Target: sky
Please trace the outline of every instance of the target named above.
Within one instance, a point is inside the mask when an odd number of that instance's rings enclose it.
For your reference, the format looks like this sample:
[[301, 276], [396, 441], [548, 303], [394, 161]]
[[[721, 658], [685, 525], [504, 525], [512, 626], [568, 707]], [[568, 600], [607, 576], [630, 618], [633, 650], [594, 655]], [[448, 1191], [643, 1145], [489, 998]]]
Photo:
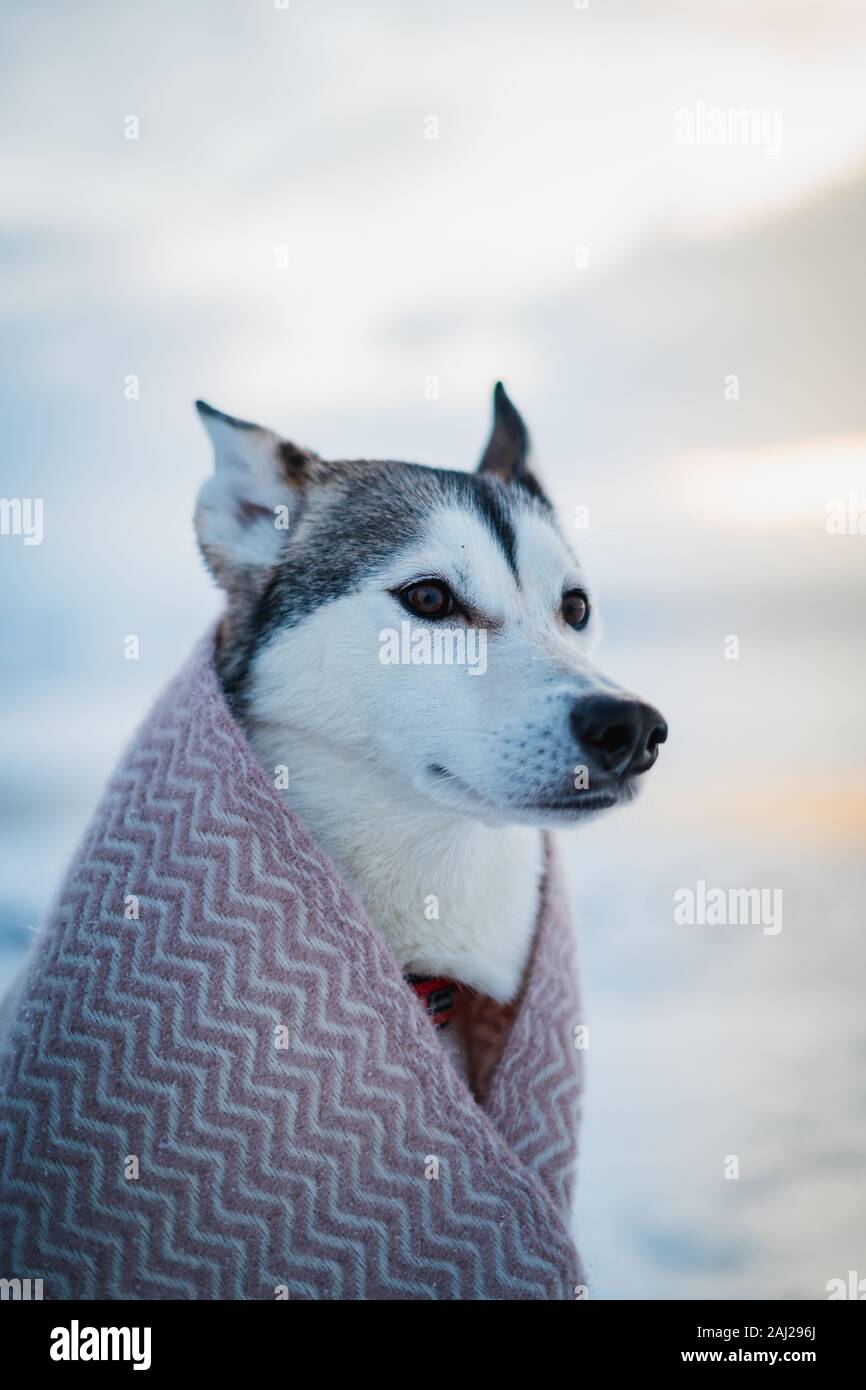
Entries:
[[[5, 674], [0, 721], [0, 950], [11, 968], [44, 910], [109, 770], [137, 721], [220, 604], [195, 550], [191, 510], [211, 461], [193, 399], [266, 424], [328, 457], [390, 457], [471, 469], [488, 431], [491, 385], [501, 377], [529, 423], [542, 476], [596, 588], [607, 629], [608, 669], [664, 709], [672, 734], [650, 794], [619, 821], [599, 824], [572, 853], [588, 998], [607, 1041], [590, 1072], [580, 1216], [601, 1296], [761, 1296], [793, 1290], [814, 1297], [864, 1243], [856, 1192], [866, 1126], [858, 1000], [866, 959], [855, 903], [862, 900], [865, 533], [829, 534], [828, 509], [841, 498], [866, 515], [866, 276], [866, 11], [858, 2], [477, 0], [436, 3], [239, 0], [7, 4], [0, 22], [0, 181], [2, 496], [44, 499], [43, 544], [0, 534], [0, 646]], [[791, 924], [776, 941], [682, 939], [671, 924], [671, 891], [712, 875], [728, 883], [773, 882], [786, 890]], [[739, 1209], [709, 1181], [709, 1150], [750, 1145], [756, 1160]], [[799, 1151], [793, 1135], [813, 1132], [822, 1104], [827, 1140], [819, 1157]], [[766, 1120], [766, 1093], [787, 1095], [785, 1115]], [[139, 636], [140, 660], [124, 660], [126, 635]]]

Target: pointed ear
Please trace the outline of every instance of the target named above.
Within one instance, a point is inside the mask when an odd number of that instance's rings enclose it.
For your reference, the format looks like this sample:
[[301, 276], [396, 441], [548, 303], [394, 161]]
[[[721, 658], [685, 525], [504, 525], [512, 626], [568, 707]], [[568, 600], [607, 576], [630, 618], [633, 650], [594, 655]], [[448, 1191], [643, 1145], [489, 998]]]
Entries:
[[543, 492], [529, 465], [530, 449], [529, 434], [522, 418], [507, 394], [501, 382], [497, 382], [494, 390], [493, 403], [493, 422], [491, 434], [477, 471], [497, 477], [503, 482], [520, 484], [535, 495], [543, 497]]
[[302, 489], [319, 460], [316, 454], [288, 443], [269, 430], [222, 413], [201, 401], [195, 402], [198, 413], [214, 447], [214, 472], [199, 491], [195, 515], [196, 534], [206, 563], [221, 587], [229, 588], [235, 575], [273, 566], [284, 548], [287, 530], [296, 511]]

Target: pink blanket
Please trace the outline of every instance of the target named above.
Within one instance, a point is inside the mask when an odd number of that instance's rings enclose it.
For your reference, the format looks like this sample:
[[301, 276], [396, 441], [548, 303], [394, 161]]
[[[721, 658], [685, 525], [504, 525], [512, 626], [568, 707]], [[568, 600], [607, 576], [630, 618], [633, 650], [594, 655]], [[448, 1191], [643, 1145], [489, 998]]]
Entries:
[[226, 705], [213, 669], [211, 633], [160, 699], [120, 761], [23, 976], [3, 1006], [0, 1041], [0, 1274], [44, 1279], [44, 1298], [573, 1299], [584, 1280], [570, 1232], [580, 1057], [574, 1039], [580, 1016], [570, 927], [550, 858], [528, 978], [515, 1008], [474, 1001], [475, 1067], [480, 1104], [454, 1070], [420, 1004], [344, 883], [267, 778]]

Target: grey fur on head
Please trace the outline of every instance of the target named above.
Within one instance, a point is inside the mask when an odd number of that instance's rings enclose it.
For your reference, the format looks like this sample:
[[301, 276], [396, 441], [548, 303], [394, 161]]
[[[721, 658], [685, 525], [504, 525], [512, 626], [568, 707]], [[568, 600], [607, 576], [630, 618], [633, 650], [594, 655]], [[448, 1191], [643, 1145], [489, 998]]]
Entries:
[[[358, 586], [395, 554], [418, 539], [433, 512], [444, 505], [464, 507], [482, 520], [517, 578], [514, 522], [518, 510], [538, 510], [554, 525], [553, 510], [528, 466], [529, 438], [525, 424], [500, 382], [494, 390], [494, 418], [490, 437], [475, 474], [391, 460], [326, 460], [265, 430], [259, 433], [270, 444], [275, 470], [295, 500], [277, 561], [261, 569], [220, 567], [206, 545], [202, 546], [208, 566], [230, 596], [220, 651], [220, 673], [227, 695], [242, 707], [252, 655], [276, 628], [293, 626], [324, 603], [335, 600]], [[248, 421], [237, 420], [199, 401], [195, 404], [206, 425], [210, 421], [244, 432], [260, 430]]]

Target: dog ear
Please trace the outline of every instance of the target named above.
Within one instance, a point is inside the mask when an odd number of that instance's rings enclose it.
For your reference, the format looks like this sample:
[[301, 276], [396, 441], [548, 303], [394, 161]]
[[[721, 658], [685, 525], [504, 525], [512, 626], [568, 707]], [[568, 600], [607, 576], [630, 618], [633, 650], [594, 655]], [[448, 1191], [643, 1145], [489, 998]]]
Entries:
[[235, 573], [270, 567], [277, 561], [285, 543], [286, 531], [297, 508], [301, 490], [319, 461], [316, 454], [287, 442], [269, 430], [222, 413], [202, 401], [196, 401], [197, 411], [214, 447], [215, 469], [199, 491], [195, 514], [196, 533], [205, 561], [219, 584], [228, 589]]
[[497, 382], [494, 390], [493, 401], [493, 423], [491, 433], [477, 471], [497, 477], [504, 483], [521, 485], [535, 495], [543, 497], [543, 491], [529, 466], [530, 442], [528, 431], [521, 416], [507, 394], [501, 382]]

